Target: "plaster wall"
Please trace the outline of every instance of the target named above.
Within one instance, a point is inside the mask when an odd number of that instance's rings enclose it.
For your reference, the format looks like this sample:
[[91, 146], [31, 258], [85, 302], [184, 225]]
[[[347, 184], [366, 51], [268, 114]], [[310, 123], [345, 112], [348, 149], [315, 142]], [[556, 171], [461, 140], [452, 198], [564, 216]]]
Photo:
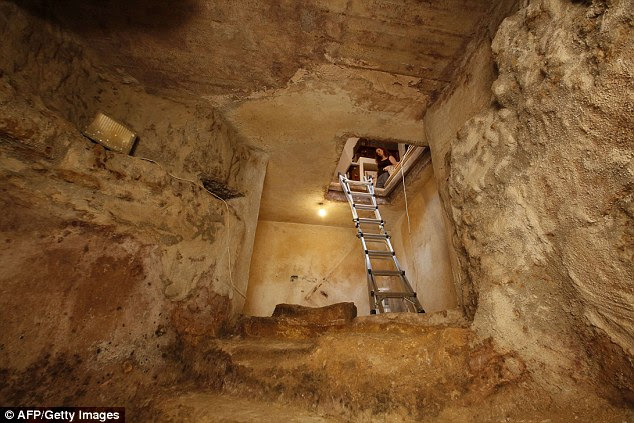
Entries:
[[368, 315], [369, 311], [366, 276], [361, 245], [352, 226], [346, 228], [329, 226], [266, 221], [259, 221], [257, 229], [253, 254], [251, 262], [247, 300], [244, 310], [245, 314], [257, 316], [271, 316], [276, 304], [287, 303], [316, 307], [342, 302], [354, 302], [357, 307], [359, 315]]
[[450, 168], [452, 142], [456, 137], [458, 130], [463, 126], [465, 122], [491, 103], [492, 95], [490, 87], [495, 78], [495, 69], [489, 40], [482, 39], [465, 65], [464, 70], [455, 83], [434, 105], [429, 108], [424, 119], [424, 125], [425, 135], [431, 151], [433, 171], [438, 187], [438, 192], [443, 204], [443, 219], [446, 232], [446, 237], [449, 243], [449, 258], [454, 286], [458, 303], [465, 311], [468, 316], [472, 316], [475, 311], [475, 302], [474, 295], [469, 284], [465, 282], [467, 278], [464, 267], [459, 260], [460, 255], [463, 248], [462, 243], [455, 235], [455, 228], [453, 220], [449, 218], [451, 212], [447, 207], [449, 195], [448, 184]]
[[432, 312], [453, 309], [458, 305], [453, 283], [446, 231], [444, 220], [444, 213], [433, 172], [433, 167], [428, 164], [418, 177], [415, 185], [408, 188], [408, 200], [409, 222], [405, 212], [397, 221], [391, 234], [393, 245], [400, 263], [407, 273], [408, 277], [426, 312]]
[[[316, 307], [343, 301], [354, 301], [360, 314], [369, 314], [365, 270], [362, 251], [353, 226], [343, 227], [264, 221], [259, 221], [251, 266], [245, 314], [260, 316], [270, 316], [276, 304], [290, 303]], [[452, 282], [450, 261], [441, 203], [433, 176], [433, 169], [428, 164], [423, 171], [415, 175], [408, 199], [411, 230], [410, 234], [402, 200], [398, 202], [401, 212], [399, 218], [387, 223], [398, 258], [406, 271], [413, 286], [421, 296], [423, 305], [428, 312], [452, 309], [458, 305]], [[383, 264], [378, 261], [377, 268]]]

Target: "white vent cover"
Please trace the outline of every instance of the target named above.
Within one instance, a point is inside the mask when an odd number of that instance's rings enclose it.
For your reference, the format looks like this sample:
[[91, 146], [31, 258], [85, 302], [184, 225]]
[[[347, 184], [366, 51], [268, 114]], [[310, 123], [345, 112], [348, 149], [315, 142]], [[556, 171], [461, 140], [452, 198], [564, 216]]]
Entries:
[[125, 154], [129, 154], [131, 150], [137, 135], [133, 132], [118, 122], [102, 113], [98, 113], [90, 125], [84, 130], [84, 135], [92, 140], [101, 144], [111, 150]]

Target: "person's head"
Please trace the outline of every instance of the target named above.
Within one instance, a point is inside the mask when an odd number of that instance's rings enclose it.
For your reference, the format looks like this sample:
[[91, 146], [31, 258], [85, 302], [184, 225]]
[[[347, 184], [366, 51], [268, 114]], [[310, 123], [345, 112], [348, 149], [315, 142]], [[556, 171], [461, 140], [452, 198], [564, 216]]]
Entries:
[[386, 152], [382, 147], [378, 147], [375, 151], [376, 153], [377, 159], [384, 159], [387, 157], [387, 153]]

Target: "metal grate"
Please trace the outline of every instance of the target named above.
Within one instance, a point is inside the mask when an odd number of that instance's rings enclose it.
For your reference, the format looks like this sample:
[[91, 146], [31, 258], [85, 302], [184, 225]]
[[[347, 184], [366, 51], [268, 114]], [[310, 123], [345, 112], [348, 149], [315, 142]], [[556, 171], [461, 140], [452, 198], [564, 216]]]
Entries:
[[114, 151], [125, 154], [129, 154], [136, 139], [137, 135], [123, 125], [102, 113], [98, 113], [92, 122], [84, 131], [83, 134], [92, 140], [101, 144], [107, 148]]

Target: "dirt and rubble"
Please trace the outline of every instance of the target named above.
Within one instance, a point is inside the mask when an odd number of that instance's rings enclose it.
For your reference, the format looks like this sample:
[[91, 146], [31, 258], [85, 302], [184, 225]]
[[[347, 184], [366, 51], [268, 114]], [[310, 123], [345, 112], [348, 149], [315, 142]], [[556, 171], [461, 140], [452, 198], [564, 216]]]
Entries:
[[[250, 318], [241, 319], [228, 337], [198, 342], [195, 355], [205, 357], [206, 365], [193, 371], [200, 375], [199, 384], [185, 389], [178, 388], [154, 394], [142, 412], [169, 421], [211, 421], [210, 404], [224, 403], [217, 413], [220, 421], [234, 422], [247, 421], [246, 415], [263, 420], [285, 415], [284, 406], [295, 407], [294, 416], [319, 421], [367, 421], [440, 422], [503, 421], [540, 422], [591, 421], [621, 422], [633, 419], [632, 410], [615, 407], [592, 392], [592, 386], [580, 384], [577, 392], [570, 396], [563, 392], [555, 396], [539, 388], [523, 361], [515, 352], [502, 349], [490, 338], [482, 340], [469, 328], [460, 312], [455, 311], [424, 315], [395, 315], [341, 319], [341, 315], [350, 315], [350, 304], [339, 304], [323, 309], [312, 309], [310, 318], [282, 316], [255, 319], [269, 322], [255, 329]], [[212, 380], [222, 380], [221, 389], [214, 391], [207, 389]], [[214, 367], [221, 372], [208, 373]], [[243, 327], [251, 328], [246, 335]]]

